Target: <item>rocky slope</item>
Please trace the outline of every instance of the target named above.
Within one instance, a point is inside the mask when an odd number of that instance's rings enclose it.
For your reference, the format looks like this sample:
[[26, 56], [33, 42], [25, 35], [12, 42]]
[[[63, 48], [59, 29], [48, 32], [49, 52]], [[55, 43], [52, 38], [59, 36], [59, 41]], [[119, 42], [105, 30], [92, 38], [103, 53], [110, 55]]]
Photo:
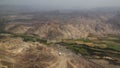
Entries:
[[[59, 47], [53, 45], [49, 46], [46, 46], [40, 43], [34, 42], [36, 43], [30, 42], [23, 42], [21, 38], [5, 38], [0, 40], [0, 68], [4, 67], [11, 68], [103, 68], [103, 67], [84, 58], [72, 53], [73, 52], [71, 52], [60, 46], [57, 46]], [[59, 53], [60, 52], [63, 54], [59, 55]], [[59, 49], [61, 48], [62, 50]]]
[[5, 30], [9, 32], [15, 33], [28, 34], [37, 35], [44, 39], [50, 40], [53, 39], [77, 39], [83, 37], [87, 37], [91, 35], [91, 34], [101, 36], [109, 34], [119, 35], [120, 33], [120, 19], [119, 21], [120, 16], [118, 12], [118, 14], [114, 13], [90, 13], [86, 14], [88, 13], [84, 13], [82, 14], [76, 14], [72, 15], [74, 14], [62, 15], [63, 14], [59, 15], [60, 14], [56, 15], [39, 15], [34, 18], [36, 19], [31, 20], [31, 23], [29, 20], [29, 24], [27, 21], [22, 21], [21, 23], [19, 19], [19, 21], [15, 21], [11, 22], [10, 23], [6, 25]]

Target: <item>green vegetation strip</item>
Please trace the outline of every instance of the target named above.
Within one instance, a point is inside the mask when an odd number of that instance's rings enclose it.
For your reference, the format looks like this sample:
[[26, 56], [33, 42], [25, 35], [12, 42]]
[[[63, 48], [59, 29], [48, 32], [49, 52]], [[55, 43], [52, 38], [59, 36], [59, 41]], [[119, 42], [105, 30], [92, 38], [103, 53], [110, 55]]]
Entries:
[[[83, 55], [84, 56], [88, 56], [86, 57], [90, 56], [89, 57], [95, 56], [99, 56], [100, 58], [98, 59], [104, 59], [102, 58], [106, 56], [114, 58], [119, 58], [120, 56], [120, 51], [118, 51], [111, 47], [112, 48], [108, 47], [110, 48], [106, 47], [108, 48], [102, 48], [95, 46], [96, 47], [91, 47], [85, 44], [81, 44], [71, 43], [64, 42], [60, 42], [55, 44], [59, 44], [66, 47], [66, 48], [71, 50], [77, 54], [79, 54], [79, 53]], [[114, 62], [115, 61], [113, 60], [108, 60], [112, 63], [113, 61], [114, 63], [115, 64], [120, 64], [119, 62]]]
[[38, 36], [34, 36], [26, 35], [20, 34], [22, 35], [18, 34], [14, 34], [13, 37], [20, 37], [24, 39], [22, 40], [26, 42], [30, 41], [34, 42], [38, 42], [46, 44], [47, 42], [47, 40], [40, 39]]
[[87, 38], [79, 38], [81, 39], [77, 39], [74, 41], [78, 41], [89, 42], [93, 42]]

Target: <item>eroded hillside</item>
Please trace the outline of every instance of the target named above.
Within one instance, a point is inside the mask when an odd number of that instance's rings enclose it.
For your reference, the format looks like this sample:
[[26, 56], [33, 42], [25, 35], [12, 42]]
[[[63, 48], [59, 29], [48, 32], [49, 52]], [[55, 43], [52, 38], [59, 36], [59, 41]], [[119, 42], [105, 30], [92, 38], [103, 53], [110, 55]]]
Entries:
[[52, 12], [54, 13], [33, 13], [13, 15], [1, 16], [0, 19], [0, 65], [1, 67], [16, 68], [105, 68], [119, 68], [120, 61], [119, 57], [120, 57], [120, 28], [120, 19], [119, 21], [120, 16], [120, 12], [93, 12], [63, 13], [56, 13]]
[[[3, 40], [2, 38], [0, 41], [0, 67], [13, 68], [103, 68], [103, 67], [84, 58], [73, 53], [61, 46], [53, 46], [55, 45], [47, 46], [46, 45], [36, 42], [25, 42], [21, 40], [23, 39], [19, 38], [11, 38], [7, 37], [6, 39], [5, 36]], [[59, 52], [61, 52], [61, 55], [59, 55]]]
[[14, 33], [27, 34], [36, 35], [43, 39], [51, 40], [52, 39], [77, 39], [83, 37], [87, 37], [91, 35], [97, 35], [101, 36], [111, 34], [115, 35], [119, 35], [120, 33], [120, 26], [119, 17], [120, 19], [119, 13], [111, 13], [113, 12], [109, 13], [81, 13], [75, 14], [77, 13], [71, 14], [60, 14], [56, 15], [52, 14], [38, 15], [29, 16], [28, 19], [24, 18], [26, 19], [21, 18], [25, 16], [25, 17], [29, 15], [25, 15], [18, 17], [20, 16], [12, 16], [8, 17], [13, 19], [15, 19], [11, 21], [13, 22], [9, 22], [4, 29], [9, 32]]

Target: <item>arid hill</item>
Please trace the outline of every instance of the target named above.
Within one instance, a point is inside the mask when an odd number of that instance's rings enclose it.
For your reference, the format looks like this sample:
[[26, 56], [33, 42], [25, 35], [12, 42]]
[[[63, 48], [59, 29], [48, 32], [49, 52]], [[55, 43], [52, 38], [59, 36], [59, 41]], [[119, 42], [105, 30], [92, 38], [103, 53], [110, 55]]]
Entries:
[[[110, 34], [117, 35], [119, 35], [120, 33], [120, 19], [119, 21], [120, 16], [119, 12], [107, 12], [109, 13], [102, 12], [96, 13], [91, 12], [87, 13], [79, 13], [63, 14], [40, 14], [31, 16], [29, 20], [29, 17], [26, 21], [26, 19], [21, 19], [21, 16], [19, 17], [19, 15], [17, 16], [11, 16], [15, 19], [7, 24], [6, 25], [5, 30], [12, 33], [28, 34], [40, 36], [40, 38], [47, 39], [47, 40], [60, 39], [77, 39], [83, 37], [85, 37], [84, 38], [89, 36], [92, 35], [102, 36]], [[22, 16], [23, 18], [25, 15]], [[17, 17], [17, 19], [15, 18]]]
[[[120, 54], [119, 46], [120, 40], [120, 11], [89, 11], [83, 12], [85, 11], [77, 12], [79, 11], [73, 12], [61, 13], [57, 11], [49, 12], [44, 12], [40, 13], [38, 12], [12, 14], [0, 16], [0, 67], [5, 68], [105, 68], [119, 68], [120, 60], [119, 58]], [[48, 41], [53, 41], [51, 42]]]
[[[43, 44], [35, 42], [36, 43], [30, 42], [25, 42], [21, 40], [23, 39], [19, 38], [5, 38], [0, 40], [0, 64], [1, 62], [0, 67], [3, 68], [1, 67], [14, 68], [103, 68], [103, 67], [84, 58], [73, 53], [68, 50], [67, 51], [64, 47], [58, 46], [55, 47], [54, 45], [48, 46], [46, 46]], [[61, 52], [61, 55], [59, 55], [59, 52]]]

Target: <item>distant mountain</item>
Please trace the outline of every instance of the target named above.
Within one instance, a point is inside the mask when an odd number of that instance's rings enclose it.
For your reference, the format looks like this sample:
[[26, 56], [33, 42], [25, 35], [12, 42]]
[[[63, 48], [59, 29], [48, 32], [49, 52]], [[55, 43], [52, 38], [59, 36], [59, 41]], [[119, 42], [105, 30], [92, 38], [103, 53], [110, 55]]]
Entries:
[[[62, 13], [73, 13], [77, 12], [75, 13], [84, 12], [96, 11], [99, 12], [106, 12], [110, 11], [108, 12], [115, 11], [120, 11], [120, 7], [101, 7], [97, 8], [85, 9], [51, 9], [39, 8], [39, 6], [35, 7], [33, 6], [19, 5], [0, 5], [0, 11], [1, 13], [0, 14], [4, 14], [3, 13], [5, 14], [6, 11], [6, 14], [11, 13], [15, 13], [13, 14], [18, 13], [23, 13], [36, 12], [40, 12], [52, 11], [57, 10], [58, 12], [58, 10]], [[47, 12], [47, 13], [48, 13], [49, 12]]]
[[39, 11], [39, 10], [30, 6], [24, 6], [23, 4], [23, 6], [9, 5], [0, 5], [0, 15], [4, 15], [2, 14], [6, 15], [11, 14], [16, 14], [28, 12], [29, 13], [30, 12], [34, 12]]
[[[83, 12], [77, 13], [61, 14], [43, 14], [34, 15], [31, 17], [33, 17], [31, 21], [31, 19], [27, 21], [28, 20], [23, 21], [25, 20], [19, 21], [21, 20], [12, 21], [12, 23], [8, 23], [5, 28], [5, 30], [13, 33], [17, 33], [26, 34], [37, 35], [41, 37], [42, 38], [50, 40], [53, 39], [77, 39], [83, 37], [85, 38], [91, 35], [95, 35], [100, 36], [111, 34], [116, 35], [120, 35], [120, 12], [109, 12], [108, 10], [107, 14], [105, 10], [105, 12], [98, 12], [94, 11], [96, 12]], [[19, 14], [18, 17], [20, 17]], [[23, 16], [25, 16], [24, 14]]]

